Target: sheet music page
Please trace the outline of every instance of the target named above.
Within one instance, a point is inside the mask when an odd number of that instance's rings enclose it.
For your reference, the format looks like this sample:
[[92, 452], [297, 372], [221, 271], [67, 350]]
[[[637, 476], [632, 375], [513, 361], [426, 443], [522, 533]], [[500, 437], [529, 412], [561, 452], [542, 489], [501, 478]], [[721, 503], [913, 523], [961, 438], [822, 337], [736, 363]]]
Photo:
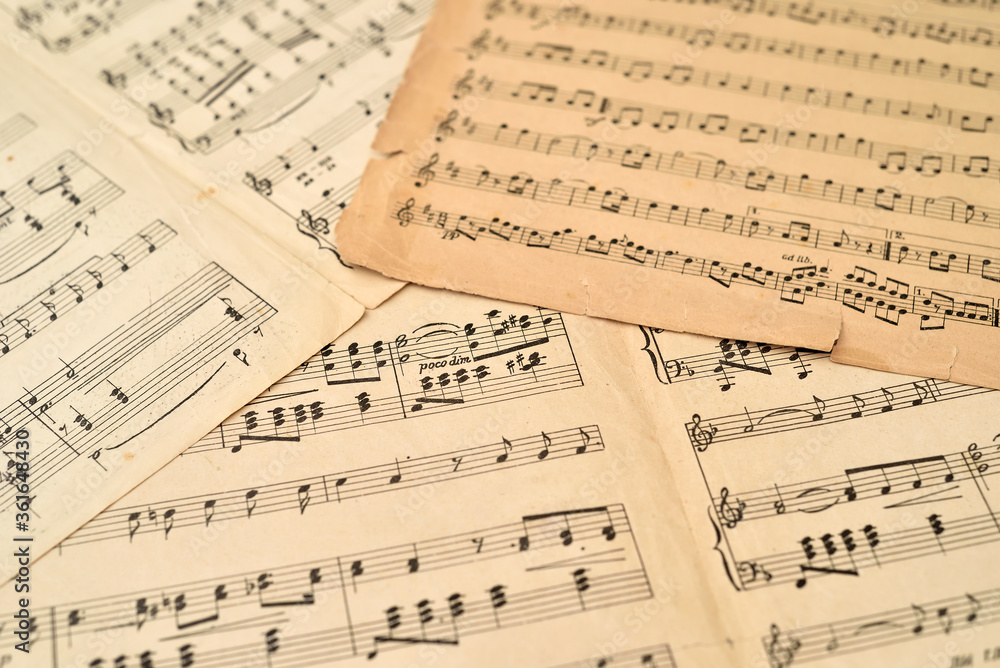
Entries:
[[1000, 388], [1000, 362], [995, 355], [1000, 279], [996, 97], [1000, 82], [994, 68], [1000, 35], [995, 13], [965, 4], [753, 1], [745, 2], [442, 0], [424, 33], [374, 147], [391, 157], [370, 164], [356, 204], [341, 223], [339, 237], [345, 260], [416, 282], [680, 331], [830, 350], [837, 362]]
[[333, 335], [345, 330], [362, 315], [360, 305], [288, 256], [269, 247], [215, 203], [209, 202], [190, 221], [181, 206], [202, 196], [165, 170], [156, 171], [138, 150], [112, 136], [95, 145], [86, 138], [101, 121], [75, 105], [0, 46], [0, 74], [5, 93], [0, 103], [0, 375], [0, 448], [4, 460], [0, 500], [0, 533], [8, 542], [0, 562], [4, 582], [25, 565], [13, 547], [29, 550], [32, 562], [169, 461]]
[[[589, 666], [988, 665], [997, 654], [992, 628], [1000, 619], [1000, 584], [991, 574], [997, 536], [992, 478], [998, 451], [996, 391], [835, 365], [822, 353], [640, 328], [411, 286], [312, 357], [143, 484], [74, 533], [34, 567], [33, 649], [56, 665], [328, 665], [350, 661], [399, 664]], [[2, 609], [16, 608], [5, 591]]]
[[334, 236], [337, 221], [358, 184], [375, 133], [421, 29], [432, 8], [434, 0], [277, 0], [229, 0], [166, 2], [139, 0], [48, 2], [3, 0], [11, 37], [23, 58], [41, 68], [105, 117], [112, 132], [130, 135], [143, 147], [365, 305], [374, 308], [402, 285], [361, 268], [350, 268], [340, 256]]
[[689, 557], [702, 564], [718, 608], [730, 612], [730, 634], [742, 666], [988, 666], [1000, 656], [995, 625], [1000, 622], [1000, 581], [995, 568], [1000, 529], [997, 519], [1000, 398], [995, 390], [831, 364], [827, 353], [635, 328], [629, 340], [638, 381], [649, 394], [657, 429], [694, 535]]
[[[626, 341], [636, 334], [630, 326], [411, 285], [229, 419], [178, 458], [66, 540], [34, 568], [33, 651], [55, 666], [195, 666], [424, 665], [636, 666], [731, 665], [723, 629], [700, 572], [675, 488], [637, 386], [620, 383], [632, 373]], [[9, 652], [10, 626], [0, 631]], [[14, 608], [6, 590], [1, 609]]]

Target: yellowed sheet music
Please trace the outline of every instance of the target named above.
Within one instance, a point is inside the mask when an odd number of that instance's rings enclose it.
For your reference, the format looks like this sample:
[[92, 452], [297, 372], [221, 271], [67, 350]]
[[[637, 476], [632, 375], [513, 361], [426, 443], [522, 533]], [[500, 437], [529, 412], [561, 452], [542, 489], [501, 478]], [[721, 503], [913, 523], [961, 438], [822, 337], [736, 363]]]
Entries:
[[995, 13], [967, 5], [760, 1], [742, 2], [442, 0], [422, 37], [374, 147], [390, 157], [370, 163], [359, 197], [339, 229], [344, 258], [396, 278], [680, 331], [832, 350], [834, 361], [1000, 388], [1000, 363], [995, 355], [1000, 287], [997, 125], [994, 106], [1000, 81], [994, 68], [1000, 33]]
[[335, 238], [336, 223], [358, 184], [375, 133], [420, 31], [433, 6], [433, 0], [333, 0], [318, 2], [311, 0], [229, 0], [166, 2], [22, 2], [4, 0], [12, 15], [5, 18], [8, 34], [26, 63], [32, 63], [98, 112], [106, 122], [88, 135], [126, 134], [193, 184], [370, 308], [376, 306], [402, 285], [369, 271], [348, 266], [340, 257]]
[[[406, 288], [147, 481], [74, 534], [33, 569], [34, 665], [138, 666], [489, 665], [670, 667], [731, 660], [698, 560], [691, 559], [687, 525], [641, 396], [618, 384], [630, 357], [625, 339], [638, 333], [624, 325], [412, 286]], [[9, 626], [0, 631], [6, 656], [16, 657]], [[16, 608], [5, 590], [2, 610]]]
[[0, 511], [0, 535], [6, 541], [0, 568], [4, 583], [205, 434], [213, 425], [272, 383], [327, 338], [347, 329], [363, 311], [352, 299], [245, 229], [217, 204], [209, 203], [189, 219], [181, 206], [202, 197], [174, 175], [147, 162], [142, 152], [112, 136], [95, 145], [85, 139], [100, 119], [75, 106], [0, 45], [0, 76], [5, 94], [0, 102], [0, 376], [0, 444], [4, 459]]
[[998, 657], [996, 628], [1000, 620], [1000, 580], [994, 567], [1000, 536], [997, 472], [1000, 459], [999, 397], [996, 390], [833, 365], [826, 353], [635, 328], [628, 339], [637, 379], [648, 394], [659, 434], [694, 537], [688, 555], [702, 566], [718, 608], [726, 612], [739, 666], [932, 666], [989, 665]]
[[[5, 459], [1, 573], [0, 666], [119, 668], [372, 665], [599, 666], [988, 666], [1000, 660], [997, 483], [1000, 460], [996, 356], [998, 241], [993, 68], [999, 31], [992, 1], [873, 4], [638, 0], [537, 4], [507, 0], [441, 0], [374, 146], [385, 153], [338, 225], [372, 134], [432, 3], [414, 0], [225, 0], [187, 5], [130, 0], [7, 4], [14, 53], [0, 48], [0, 267], [0, 441]], [[488, 296], [465, 295], [385, 280], [354, 262], [393, 276]], [[912, 375], [833, 364], [839, 360]]]
[[[585, 666], [700, 666], [987, 665], [997, 655], [993, 629], [1000, 620], [1000, 581], [991, 573], [1000, 532], [996, 525], [997, 395], [994, 390], [835, 365], [825, 353], [665, 332], [411, 286], [309, 359], [143, 484], [65, 540], [32, 570], [33, 649], [41, 665], [227, 665], [292, 666], [374, 664]], [[2, 610], [18, 609], [6, 591]], [[8, 645], [18, 637], [0, 629]]]

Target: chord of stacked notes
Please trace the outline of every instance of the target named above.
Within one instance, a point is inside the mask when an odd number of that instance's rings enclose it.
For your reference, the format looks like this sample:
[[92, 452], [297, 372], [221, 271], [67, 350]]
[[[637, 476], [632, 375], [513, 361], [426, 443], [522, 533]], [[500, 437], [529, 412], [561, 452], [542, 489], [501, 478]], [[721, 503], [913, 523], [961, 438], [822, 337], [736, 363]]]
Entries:
[[0, 420], [0, 668], [294, 668], [522, 666], [556, 668], [1000, 667], [1000, 658], [1000, 332], [1000, 1], [989, 0], [0, 0]]

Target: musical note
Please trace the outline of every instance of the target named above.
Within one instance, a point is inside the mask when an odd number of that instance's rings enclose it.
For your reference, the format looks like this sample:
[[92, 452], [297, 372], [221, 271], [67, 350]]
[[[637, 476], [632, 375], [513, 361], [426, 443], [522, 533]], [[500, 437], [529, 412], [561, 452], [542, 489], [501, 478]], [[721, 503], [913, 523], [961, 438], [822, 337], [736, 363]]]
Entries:
[[543, 442], [543, 448], [538, 452], [537, 457], [539, 460], [543, 460], [549, 455], [552, 442], [549, 436], [548, 437], [543, 431], [541, 434]]
[[497, 463], [503, 463], [507, 461], [509, 455], [513, 448], [512, 444], [506, 438], [502, 437], [503, 448], [504, 450], [496, 459]]
[[[902, 337], [916, 337], [907, 373], [935, 355], [922, 337], [955, 339], [996, 325], [994, 254], [982, 228], [1000, 228], [1000, 212], [966, 180], [1000, 174], [986, 149], [963, 148], [975, 124], [995, 135], [993, 120], [912, 94], [914, 81], [966, 91], [970, 107], [996, 84], [989, 67], [949, 48], [980, 23], [949, 7], [947, 24], [867, 8], [770, 0], [729, 7], [755, 21], [726, 31], [687, 21], [691, 7], [617, 15], [602, 7], [548, 9], [530, 2], [481, 2], [462, 17], [467, 23], [432, 79], [415, 60], [377, 146], [391, 152], [401, 170], [373, 168], [361, 182], [349, 140], [367, 148], [398, 79], [344, 95], [342, 71], [373, 58], [398, 73], [431, 2], [404, 2], [357, 22], [340, 7], [275, 3], [246, 8], [226, 0], [189, 7], [117, 55], [98, 84], [124, 90], [152, 73], [170, 85], [143, 101], [157, 152], [169, 138], [184, 169], [214, 173], [241, 148], [256, 151], [223, 201], [254, 227], [268, 223], [281, 253], [289, 218], [320, 254], [314, 268], [370, 305], [387, 289], [364, 265], [403, 277], [424, 262], [424, 282], [513, 297], [531, 284], [580, 311], [633, 321], [645, 295], [684, 294], [683, 304], [644, 321], [671, 329], [681, 318], [718, 337], [707, 342], [644, 329], [646, 360], [682, 410], [694, 461], [705, 480], [663, 482], [697, 507], [697, 484], [709, 488], [718, 567], [739, 590], [773, 586], [772, 607], [725, 634], [762, 635], [766, 658], [781, 666], [862, 650], [875, 605], [857, 602], [855, 628], [844, 626], [839, 598], [820, 608], [801, 600], [805, 629], [787, 629], [789, 597], [812, 599], [879, 568], [923, 591], [906, 564], [948, 542], [948, 554], [962, 550], [955, 528], [987, 546], [988, 511], [962, 509], [992, 482], [993, 449], [968, 447], [985, 389], [943, 381], [888, 379], [835, 367], [814, 346], [865, 361], [866, 345], [894, 354]], [[140, 501], [115, 503], [62, 544], [63, 559], [84, 558], [104, 540], [117, 540], [141, 562], [149, 541], [165, 560], [188, 548], [205, 571], [194, 580], [157, 568], [129, 587], [67, 604], [54, 599], [50, 624], [65, 644], [68, 613], [78, 609], [74, 651], [103, 666], [118, 660], [117, 647], [86, 642], [99, 608], [143, 634], [122, 663], [266, 660], [275, 666], [409, 652], [441, 653], [451, 663], [476, 663], [466, 636], [502, 629], [527, 642], [543, 631], [536, 618], [567, 627], [590, 625], [598, 608], [662, 602], [659, 560], [645, 511], [631, 502], [653, 478], [668, 479], [659, 456], [619, 472], [617, 458], [650, 445], [628, 428], [648, 406], [607, 393], [600, 407], [587, 399], [598, 345], [609, 376], [625, 375], [638, 348], [616, 338], [573, 336], [591, 326], [552, 311], [483, 304], [451, 317], [446, 303], [407, 297], [425, 290], [404, 288], [405, 325], [372, 337], [382, 306], [352, 339], [338, 338], [222, 423], [183, 455], [173, 487], [149, 487]], [[52, 378], [106, 389], [65, 400], [46, 378], [31, 378], [15, 406], [97, 461], [73, 434], [97, 433], [141, 407], [157, 388], [141, 373], [70, 355]], [[127, 247], [101, 247], [107, 221], [94, 219], [73, 238], [97, 249], [62, 280], [41, 280], [22, 313], [4, 309], [11, 341], [71, 322], [70, 311], [116, 280], [142, 280], [145, 254], [179, 268], [163, 238], [143, 232]], [[221, 351], [212, 369], [188, 375], [168, 408], [203, 388], [242, 388], [242, 374], [274, 377], [271, 354], [295, 339], [276, 320], [261, 328], [271, 304], [231, 276], [198, 317], [242, 335], [201, 342], [199, 349]], [[461, 495], [499, 485], [517, 499], [525, 479], [543, 475], [550, 498], [595, 497], [587, 506], [529, 503], [500, 527], [475, 521], [490, 494]], [[371, 534], [340, 551], [277, 557], [255, 534], [266, 531], [275, 544], [336, 525], [364, 506], [369, 510], [350, 520]], [[709, 88], [714, 96], [823, 110], [828, 128], [750, 118], [698, 96]], [[57, 206], [84, 211], [84, 178], [69, 161], [21, 186]], [[922, 635], [956, 633], [970, 615], [985, 620], [994, 598], [923, 603]], [[634, 645], [600, 649], [599, 665], [674, 665], [646, 626]], [[903, 118], [925, 129], [954, 129], [962, 143], [945, 149], [897, 145], [878, 126]], [[829, 90], [808, 75], [813, 64], [883, 82], [893, 92]], [[910, 407], [952, 411], [953, 447], [932, 420], [925, 439], [907, 439]], [[754, 65], [758, 57], [792, 65], [785, 82], [724, 67], [733, 56]], [[224, 460], [249, 477], [190, 490], [200, 467]], [[790, 152], [778, 162], [810, 164], [795, 173], [724, 154], [726, 145], [752, 156], [773, 146]], [[712, 611], [711, 597], [671, 613], [682, 636]], [[820, 37], [764, 35], [789, 24], [824, 34], [855, 32], [848, 45], [822, 45]], [[643, 45], [669, 41], [719, 58], [670, 60]], [[604, 453], [604, 411], [617, 416], [625, 444]], [[894, 54], [900, 39], [937, 42], [925, 59]], [[25, 238], [40, 237], [56, 225], [41, 208], [32, 208]], [[548, 401], [595, 413], [594, 420], [554, 420]], [[592, 266], [638, 292], [611, 294], [589, 273]], [[521, 402], [533, 410], [493, 423], [489, 413]], [[684, 85], [684, 109], [650, 90]], [[727, 159], [693, 150], [690, 138], [707, 136]], [[898, 614], [878, 628], [888, 638], [912, 621]], [[829, 173], [834, 160], [858, 167], [854, 181]], [[140, 299], [133, 327], [162, 315]], [[456, 527], [442, 536], [428, 493]], [[379, 448], [357, 447], [364, 426], [379, 431]], [[402, 422], [420, 417], [414, 439], [393, 439]], [[457, 434], [447, 424], [476, 413], [484, 420]], [[823, 216], [792, 210], [804, 198], [822, 202]], [[962, 348], [957, 378], [982, 354]], [[373, 521], [365, 513], [382, 506], [399, 521]], [[899, 524], [916, 504], [927, 525]], [[346, 207], [360, 181], [363, 216]], [[429, 116], [411, 109], [421, 95], [435, 104]], [[876, 663], [887, 655], [875, 646], [855, 655]], [[631, 56], [607, 40], [634, 37]], [[560, 23], [572, 29], [539, 37], [538, 29]], [[648, 434], [677, 418], [662, 410]], [[857, 433], [877, 429], [884, 449]], [[935, 178], [933, 193], [907, 177]], [[244, 547], [264, 544], [249, 565]], [[714, 204], [695, 191], [724, 192]], [[391, 177], [372, 190], [370, 173]], [[312, 605], [302, 622], [288, 612]], [[207, 450], [239, 452], [239, 462]], [[660, 542], [676, 543], [671, 523]], [[511, 64], [532, 75], [504, 75]], [[698, 647], [711, 662], [718, 647]], [[743, 645], [725, 650], [742, 660]]]

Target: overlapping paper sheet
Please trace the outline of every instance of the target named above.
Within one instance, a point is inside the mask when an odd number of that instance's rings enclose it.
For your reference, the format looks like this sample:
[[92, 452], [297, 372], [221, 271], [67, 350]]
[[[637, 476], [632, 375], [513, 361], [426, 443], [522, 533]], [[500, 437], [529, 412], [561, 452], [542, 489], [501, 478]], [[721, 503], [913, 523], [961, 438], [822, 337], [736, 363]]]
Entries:
[[334, 238], [335, 225], [357, 186], [378, 121], [382, 118], [417, 36], [432, 8], [434, 0], [275, 0], [234, 0], [151, 2], [147, 0], [24, 2], [2, 0], [10, 15], [0, 14], [0, 22], [23, 61], [36, 66], [101, 115], [103, 124], [90, 130], [91, 142], [110, 134], [125, 134], [184, 178], [364, 304], [374, 308], [402, 284], [343, 263]]
[[146, 159], [141, 151], [112, 135], [94, 143], [89, 138], [101, 122], [0, 46], [0, 222], [0, 442], [4, 457], [0, 529], [7, 546], [0, 561], [4, 581], [20, 571], [15, 547], [27, 549], [34, 560], [165, 464], [329, 338], [345, 330], [360, 317], [363, 309], [345, 294], [248, 229], [214, 203], [203, 203], [192, 217], [181, 206], [205, 197]]
[[[328, 666], [345, 662], [399, 665], [432, 661], [437, 665], [557, 665], [587, 658], [600, 648], [671, 666], [672, 626], [691, 619], [714, 647], [723, 641], [695, 561], [686, 557], [685, 520], [643, 404], [624, 392], [606, 393], [628, 364], [622, 325], [410, 286], [340, 339], [322, 350], [64, 543], [35, 567], [37, 630], [32, 656], [58, 655], [57, 666], [165, 665]], [[85, 564], [91, 576], [77, 578]]]
[[[409, 286], [69, 538], [34, 567], [34, 665], [155, 666], [517, 665], [585, 667], [943, 665], [995, 656], [1000, 583], [993, 567], [1000, 533], [996, 524], [997, 394], [992, 390], [835, 365], [822, 353], [685, 335]], [[10, 592], [4, 590], [0, 610], [14, 610]], [[0, 630], [6, 653], [13, 637], [8, 627]]]
[[[986, 665], [999, 657], [1000, 579], [995, 574], [1000, 441], [996, 391], [926, 376], [995, 383], [995, 212], [993, 18], [975, 5], [756, 4], [442, 2], [376, 145], [390, 157], [369, 167], [368, 181], [336, 240], [332, 232], [429, 2], [82, 2], [8, 6], [16, 55], [0, 52], [0, 77], [15, 94], [0, 101], [1, 251], [0, 333], [6, 494], [17, 481], [16, 415], [30, 430], [31, 532], [17, 532], [13, 513], [0, 516], [14, 536], [34, 534], [31, 574], [29, 591], [0, 591], [0, 617], [9, 620], [29, 597], [30, 654], [18, 650], [17, 621], [0, 624], [0, 665], [122, 667], [401, 665], [637, 666]], [[361, 312], [356, 303], [275, 250], [283, 247], [368, 306], [388, 298], [400, 285], [349, 265], [358, 258], [384, 273], [494, 296], [490, 299], [409, 286], [333, 341]], [[723, 340], [561, 313], [551, 307], [729, 336]], [[772, 340], [834, 350], [834, 358], [921, 375], [903, 376], [832, 364], [825, 352], [750, 342]]]
[[736, 663], [691, 661], [691, 665], [788, 666], [928, 666], [983, 665], [997, 655], [996, 626], [1000, 621], [1000, 581], [993, 569], [1000, 533], [995, 504], [1000, 502], [995, 475], [1000, 454], [999, 398], [996, 390], [831, 364], [825, 353], [636, 328], [627, 339], [638, 383], [647, 391], [655, 424], [692, 531], [691, 553], [702, 566], [739, 657]]
[[754, 1], [744, 2], [441, 0], [423, 34], [374, 146], [388, 156], [369, 165], [357, 200], [337, 232], [343, 258], [400, 279], [669, 329], [833, 351], [834, 361], [1000, 388], [1000, 362], [994, 352], [1000, 323], [1000, 219], [996, 65], [1000, 34], [996, 14], [973, 4]]

